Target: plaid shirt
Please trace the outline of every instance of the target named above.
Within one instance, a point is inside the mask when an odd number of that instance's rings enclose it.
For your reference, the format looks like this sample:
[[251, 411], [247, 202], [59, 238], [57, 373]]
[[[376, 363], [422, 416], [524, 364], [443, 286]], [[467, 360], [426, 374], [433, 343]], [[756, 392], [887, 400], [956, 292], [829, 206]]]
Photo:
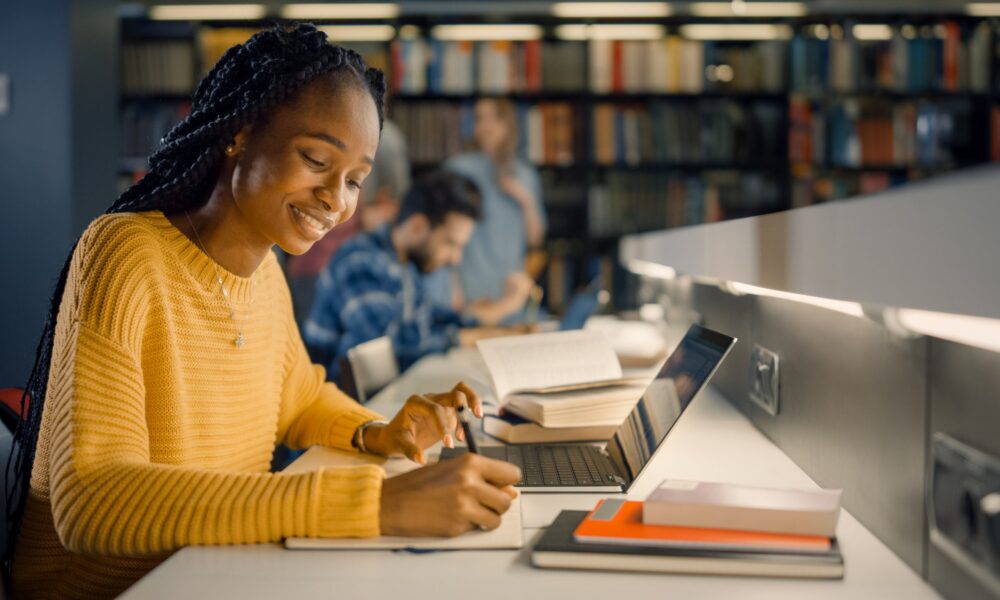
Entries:
[[432, 302], [426, 293], [424, 277], [413, 263], [401, 264], [391, 242], [389, 225], [372, 232], [358, 234], [344, 244], [321, 273], [317, 282], [315, 299], [303, 332], [303, 338], [314, 360], [327, 366], [329, 379], [334, 380], [339, 377], [340, 361], [351, 347], [382, 336], [388, 336], [391, 340], [400, 368], [404, 370], [424, 355], [444, 352], [456, 344], [459, 327], [474, 326], [475, 321], [456, 312], [449, 307]]

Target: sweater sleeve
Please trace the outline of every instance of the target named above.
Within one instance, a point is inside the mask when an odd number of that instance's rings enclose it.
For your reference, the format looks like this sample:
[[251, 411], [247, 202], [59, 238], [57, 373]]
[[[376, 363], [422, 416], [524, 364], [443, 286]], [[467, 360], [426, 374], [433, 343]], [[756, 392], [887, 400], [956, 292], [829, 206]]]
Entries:
[[324, 445], [350, 451], [355, 450], [351, 443], [355, 431], [362, 423], [385, 418], [379, 414], [365, 408], [344, 393], [334, 384], [325, 381], [325, 371], [323, 367], [312, 363], [299, 334], [293, 323], [290, 337], [291, 343], [288, 372], [283, 392], [281, 413], [279, 419], [279, 438], [291, 448], [306, 448], [312, 445]]
[[[60, 322], [65, 351], [54, 355], [46, 411], [52, 424], [50, 452], [51, 503], [56, 530], [64, 546], [71, 551], [124, 556], [155, 554], [194, 544], [231, 544], [273, 542], [289, 536], [323, 537], [361, 537], [379, 534], [379, 502], [383, 473], [377, 465], [294, 474], [219, 471], [194, 467], [152, 463], [149, 454], [149, 433], [146, 427], [143, 378], [137, 356], [81, 321]], [[347, 420], [335, 420], [331, 430], [337, 431]]]

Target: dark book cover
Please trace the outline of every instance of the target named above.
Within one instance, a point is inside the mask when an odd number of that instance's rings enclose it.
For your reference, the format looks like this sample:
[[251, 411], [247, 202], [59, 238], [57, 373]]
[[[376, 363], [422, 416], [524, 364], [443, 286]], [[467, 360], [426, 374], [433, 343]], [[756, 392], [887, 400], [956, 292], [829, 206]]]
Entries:
[[532, 550], [532, 565], [544, 568], [570, 568], [590, 570], [597, 569], [616, 571], [659, 572], [698, 574], [822, 578], [842, 578], [844, 566], [837, 539], [832, 539], [830, 551], [821, 554], [790, 551], [735, 551], [576, 542], [572, 534], [589, 512], [564, 510], [548, 528]]

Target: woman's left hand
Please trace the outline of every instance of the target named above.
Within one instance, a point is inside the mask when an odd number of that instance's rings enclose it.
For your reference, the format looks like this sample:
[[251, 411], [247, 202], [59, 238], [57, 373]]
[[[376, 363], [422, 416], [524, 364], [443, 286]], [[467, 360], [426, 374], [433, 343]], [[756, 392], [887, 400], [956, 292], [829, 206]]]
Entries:
[[402, 455], [420, 464], [427, 464], [423, 451], [441, 440], [446, 447], [453, 447], [455, 437], [463, 441], [464, 435], [457, 419], [456, 406], [468, 406], [478, 418], [483, 416], [482, 402], [476, 393], [465, 383], [460, 382], [449, 392], [438, 394], [420, 394], [411, 396], [389, 424], [381, 427], [370, 427], [365, 430], [365, 447], [372, 452], [387, 456]]

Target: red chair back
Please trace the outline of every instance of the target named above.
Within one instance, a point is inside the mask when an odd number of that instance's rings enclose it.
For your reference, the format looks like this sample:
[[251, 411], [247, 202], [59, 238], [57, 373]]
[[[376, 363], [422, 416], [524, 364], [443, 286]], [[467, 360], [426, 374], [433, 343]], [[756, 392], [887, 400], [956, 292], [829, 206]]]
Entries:
[[21, 400], [23, 393], [23, 389], [19, 388], [0, 388], [0, 421], [12, 432], [16, 427], [17, 423], [20, 419], [21, 409]]

